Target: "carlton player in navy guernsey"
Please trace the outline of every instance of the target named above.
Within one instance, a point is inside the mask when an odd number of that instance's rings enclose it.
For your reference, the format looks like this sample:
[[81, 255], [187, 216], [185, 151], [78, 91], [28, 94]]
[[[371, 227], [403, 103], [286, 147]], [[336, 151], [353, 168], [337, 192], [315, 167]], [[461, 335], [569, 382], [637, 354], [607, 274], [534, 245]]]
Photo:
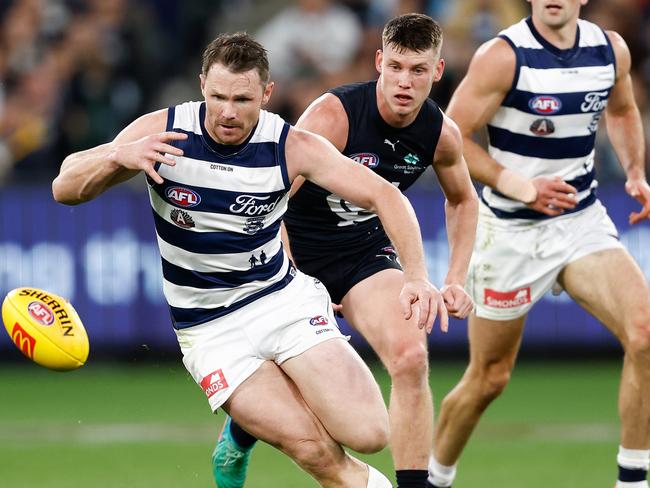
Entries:
[[55, 200], [71, 205], [87, 201], [143, 170], [146, 176], [162, 263], [164, 289], [186, 368], [204, 391], [212, 410], [225, 409], [245, 430], [286, 452], [324, 487], [389, 488], [391, 483], [379, 472], [346, 453], [341, 446], [369, 454], [386, 446], [389, 428], [387, 412], [378, 387], [368, 369], [338, 330], [329, 297], [321, 282], [296, 270], [283, 250], [279, 225], [286, 208], [291, 183], [300, 175], [378, 214], [402, 257], [406, 277], [392, 297], [397, 313], [412, 319], [415, 327], [430, 328], [439, 312], [442, 327], [448, 326], [442, 295], [428, 282], [419, 228], [412, 208], [394, 187], [368, 169], [341, 155], [328, 141], [302, 130], [291, 127], [278, 116], [261, 109], [273, 91], [265, 49], [247, 35], [242, 33], [217, 37], [205, 50], [200, 78], [204, 101], [184, 103], [140, 117], [120, 133], [113, 142], [67, 156], [53, 185]]
[[[383, 30], [382, 49], [376, 54], [376, 67], [380, 75], [378, 80], [339, 87], [315, 100], [298, 121], [297, 126], [325, 137], [347, 156], [368, 168], [402, 191], [407, 189], [429, 166], [433, 166], [446, 197], [447, 231], [451, 250], [449, 268], [442, 291], [448, 312], [456, 317], [465, 318], [474, 305], [463, 288], [475, 235], [477, 212], [477, 200], [462, 153], [460, 132], [428, 96], [434, 83], [443, 75], [444, 62], [440, 57], [442, 33], [437, 23], [423, 14], [408, 14], [390, 20]], [[386, 366], [392, 381], [390, 404], [391, 448], [398, 486], [402, 488], [423, 488], [426, 482], [428, 462], [432, 447], [433, 409], [428, 380], [427, 333], [398, 313], [396, 298], [404, 278], [400, 265], [402, 259], [374, 213], [360, 208], [341, 195], [313, 182], [297, 179], [294, 183], [285, 222], [293, 258], [298, 268], [322, 281], [336, 303], [340, 303], [345, 319], [364, 336]], [[238, 465], [219, 462], [219, 444], [214, 468], [219, 475], [235, 471]], [[249, 447], [253, 441], [242, 439], [241, 443]], [[231, 488], [243, 487], [243, 476], [241, 484], [229, 484]]]
[[[478, 49], [466, 75], [451, 100], [448, 111], [463, 133], [466, 159], [473, 178], [486, 185], [482, 194], [475, 250], [469, 272], [468, 288], [477, 305], [469, 321], [470, 363], [461, 381], [444, 399], [436, 429], [430, 481], [436, 487], [451, 487], [457, 460], [485, 408], [507, 385], [520, 344], [526, 313], [552, 287], [558, 294], [562, 289], [599, 320], [621, 341], [625, 354], [619, 401], [621, 424], [617, 488], [646, 488], [650, 443], [650, 291], [641, 270], [618, 241], [616, 229], [596, 195], [597, 184], [594, 167], [594, 142], [600, 119], [604, 119], [611, 142], [628, 178], [624, 189], [644, 207], [630, 215], [630, 224], [646, 220], [650, 212], [650, 192], [644, 172], [644, 140], [640, 117], [634, 99], [630, 75], [630, 54], [622, 37], [579, 18], [580, 7], [586, 0], [530, 0], [533, 15], [510, 27]], [[471, 140], [473, 132], [487, 126], [489, 145], [487, 152]], [[559, 408], [571, 398], [557, 398]]]

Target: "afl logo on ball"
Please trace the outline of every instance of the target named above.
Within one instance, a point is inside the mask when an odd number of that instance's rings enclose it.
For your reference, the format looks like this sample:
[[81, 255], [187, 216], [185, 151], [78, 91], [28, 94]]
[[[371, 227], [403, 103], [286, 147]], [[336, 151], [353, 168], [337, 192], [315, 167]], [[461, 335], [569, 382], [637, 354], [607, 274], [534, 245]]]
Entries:
[[181, 187], [171, 187], [166, 190], [165, 195], [168, 200], [174, 204], [181, 207], [188, 208], [193, 207], [199, 204], [201, 200], [199, 194], [191, 190]]
[[562, 106], [561, 102], [558, 98], [551, 96], [545, 95], [540, 96], [533, 97], [529, 102], [529, 107], [537, 113], [547, 115], [556, 113], [560, 110]]
[[54, 321], [54, 314], [50, 308], [46, 305], [38, 301], [31, 301], [28, 306], [28, 311], [31, 317], [38, 323], [42, 325], [47, 326], [52, 325]]

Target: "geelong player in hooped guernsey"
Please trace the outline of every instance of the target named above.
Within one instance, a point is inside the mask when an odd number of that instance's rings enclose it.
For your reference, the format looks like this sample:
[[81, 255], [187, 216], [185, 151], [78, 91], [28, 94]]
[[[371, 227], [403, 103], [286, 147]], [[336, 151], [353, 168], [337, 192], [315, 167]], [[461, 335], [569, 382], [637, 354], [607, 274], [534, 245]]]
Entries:
[[167, 130], [187, 134], [187, 139], [177, 142], [176, 146], [183, 150], [175, 166], [159, 165], [158, 172], [164, 181], [161, 185], [150, 181], [149, 190], [162, 262], [164, 292], [170, 307], [174, 325], [178, 329], [194, 326], [232, 312], [268, 294], [281, 289], [290, 282], [295, 272], [282, 248], [280, 236], [280, 221], [287, 207], [289, 182], [284, 155], [289, 125], [276, 115], [261, 109], [259, 121], [245, 142], [232, 146], [219, 144], [209, 137], [204, 126], [205, 102], [189, 102], [169, 109]]
[[[562, 215], [582, 210], [596, 201], [595, 189], [594, 148], [597, 127], [616, 79], [615, 56], [610, 42], [604, 31], [593, 23], [579, 19], [575, 43], [571, 48], [561, 51], [538, 33], [530, 17], [501, 32], [500, 37], [509, 43], [515, 52], [516, 64], [512, 88], [488, 123], [489, 154], [506, 168], [516, 171], [532, 179], [538, 176], [557, 176], [575, 189], [576, 206], [564, 211]], [[541, 219], [553, 217], [526, 207], [524, 203], [509, 198], [499, 191], [486, 186], [483, 191], [483, 201], [496, 216], [503, 218]]]
[[[643, 207], [639, 212], [630, 212], [630, 224], [644, 222], [650, 214], [650, 188], [646, 180], [644, 138], [640, 114], [635, 101], [630, 73], [631, 57], [625, 41], [619, 35], [579, 18], [580, 9], [588, 0], [529, 0], [533, 15], [508, 28], [476, 50], [467, 74], [452, 97], [448, 110], [463, 134], [465, 155], [472, 177], [485, 185], [467, 286], [477, 305], [469, 320], [470, 363], [460, 383], [444, 398], [434, 438], [434, 454], [431, 461], [429, 482], [432, 487], [450, 487], [455, 476], [456, 464], [483, 411], [507, 386], [518, 353], [527, 313], [550, 289], [557, 293], [565, 291], [617, 337], [626, 353], [618, 398], [621, 427], [616, 488], [648, 488], [647, 475], [650, 458], [650, 288], [641, 270], [619, 241], [617, 230], [597, 196], [594, 166], [594, 141], [601, 117], [627, 179], [624, 190]], [[489, 145], [487, 152], [471, 138], [474, 132], [487, 126]]]
[[219, 36], [206, 47], [200, 79], [204, 101], [187, 103], [143, 115], [123, 130], [112, 142], [67, 156], [52, 187], [55, 200], [72, 205], [93, 199], [111, 187], [143, 171], [146, 175], [162, 261], [165, 295], [169, 304], [185, 366], [205, 394], [213, 412], [222, 407], [246, 431], [284, 451], [324, 487], [389, 488], [391, 482], [375, 469], [347, 454], [342, 445], [369, 454], [387, 445], [389, 417], [379, 389], [370, 372], [337, 328], [329, 296], [320, 281], [293, 269], [280, 241], [280, 220], [287, 207], [287, 194], [292, 181], [301, 176], [376, 214], [401, 255], [404, 272], [401, 290], [395, 290], [396, 308], [417, 327], [430, 329], [439, 312], [442, 328], [448, 327], [443, 295], [428, 281], [419, 228], [412, 208], [397, 189], [365, 167], [341, 155], [329, 142], [301, 129], [290, 127], [279, 117], [261, 109], [273, 91], [265, 49], [245, 33]]

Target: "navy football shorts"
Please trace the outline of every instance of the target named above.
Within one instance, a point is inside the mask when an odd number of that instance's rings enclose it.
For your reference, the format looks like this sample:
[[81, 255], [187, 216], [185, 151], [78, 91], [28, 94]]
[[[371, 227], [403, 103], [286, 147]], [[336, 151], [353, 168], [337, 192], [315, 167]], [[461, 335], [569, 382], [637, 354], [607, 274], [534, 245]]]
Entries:
[[353, 286], [367, 278], [385, 269], [402, 269], [397, 255], [388, 237], [382, 232], [383, 236], [376, 238], [355, 247], [316, 247], [291, 245], [291, 250], [296, 266], [303, 272], [320, 280], [326, 287], [334, 303], [340, 304], [342, 299]]

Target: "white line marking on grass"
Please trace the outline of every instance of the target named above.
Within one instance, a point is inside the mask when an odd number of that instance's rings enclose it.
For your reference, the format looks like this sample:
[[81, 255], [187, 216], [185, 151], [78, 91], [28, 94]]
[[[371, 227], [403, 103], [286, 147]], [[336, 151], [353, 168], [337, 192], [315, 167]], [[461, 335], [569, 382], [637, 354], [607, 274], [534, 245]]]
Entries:
[[[92, 445], [123, 443], [127, 444], [161, 442], [199, 442], [216, 440], [219, 429], [219, 422], [193, 425], [149, 423], [112, 423], [76, 424], [54, 423], [16, 425], [0, 424], [0, 445], [6, 443], [17, 444], [54, 443]], [[608, 423], [573, 424], [556, 424], [494, 423], [482, 425], [477, 429], [476, 438], [487, 440], [557, 442], [616, 442], [619, 437], [619, 425]]]

